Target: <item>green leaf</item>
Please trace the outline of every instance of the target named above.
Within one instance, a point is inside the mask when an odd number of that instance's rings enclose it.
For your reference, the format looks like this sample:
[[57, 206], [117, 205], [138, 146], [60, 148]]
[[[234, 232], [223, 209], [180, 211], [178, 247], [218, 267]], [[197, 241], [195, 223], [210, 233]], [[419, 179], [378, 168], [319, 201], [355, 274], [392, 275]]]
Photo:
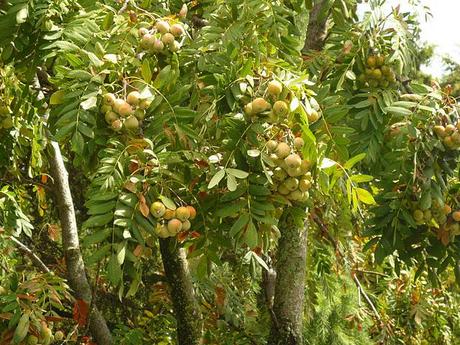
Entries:
[[227, 175], [227, 187], [230, 192], [235, 191], [237, 188], [237, 183], [236, 178], [232, 175]]
[[328, 158], [323, 158], [320, 165], [319, 166], [320, 169], [326, 169], [331, 167], [337, 164], [338, 163]]
[[100, 230], [95, 232], [95, 233], [90, 235], [83, 238], [82, 242], [83, 246], [87, 247], [101, 242], [108, 238], [112, 233], [112, 229], [107, 228], [107, 229]]
[[259, 255], [256, 254], [258, 253], [252, 252], [251, 251], [253, 258], [254, 256], [254, 258], [264, 269], [268, 271], [269, 269], [268, 265], [265, 262]]
[[81, 108], [85, 110], [91, 109], [97, 105], [97, 98], [96, 96], [92, 96], [90, 97], [84, 101], [80, 103]]
[[240, 216], [236, 222], [234, 223], [229, 232], [229, 236], [231, 237], [235, 237], [248, 223], [250, 219], [250, 218], [249, 214], [245, 213], [241, 215]]
[[83, 223], [83, 228], [86, 229], [86, 228], [102, 226], [108, 224], [113, 218], [113, 213], [107, 213], [107, 214], [91, 216], [90, 218]]
[[372, 205], [375, 204], [375, 201], [371, 193], [364, 189], [360, 188], [355, 188], [356, 192], [357, 192], [357, 196], [360, 201], [366, 204]]
[[413, 112], [405, 108], [393, 106], [389, 106], [391, 107], [384, 108], [385, 112], [392, 113], [399, 115], [411, 115], [412, 113]]
[[242, 179], [244, 179], [248, 177], [249, 175], [250, 174], [246, 172], [238, 169], [231, 168], [227, 168], [226, 170], [228, 174], [232, 175], [237, 178]]
[[116, 286], [120, 281], [122, 277], [122, 271], [121, 267], [118, 262], [117, 255], [111, 255], [111, 256], [108, 263], [107, 270], [107, 277], [112, 284]]
[[212, 178], [209, 183], [208, 188], [209, 189], [211, 189], [219, 184], [222, 179], [224, 178], [225, 174], [225, 170], [221, 169], [223, 170], [219, 170]]
[[58, 90], [51, 95], [50, 99], [50, 103], [51, 105], [55, 105], [62, 104], [63, 102], [63, 98], [66, 93], [66, 91], [64, 90]]
[[356, 183], [369, 182], [373, 180], [373, 176], [367, 175], [354, 175], [350, 177], [352, 181]]
[[141, 72], [142, 76], [146, 83], [150, 83], [150, 82], [152, 78], [152, 73], [148, 59], [144, 59], [142, 63]]
[[366, 157], [366, 153], [361, 153], [351, 158], [344, 164], [344, 168], [348, 170], [351, 169], [354, 165], [362, 160]]
[[109, 253], [112, 246], [110, 243], [103, 246], [99, 249], [91, 254], [90, 256], [86, 258], [85, 262], [89, 265], [92, 265], [99, 262]]
[[258, 242], [258, 235], [257, 230], [253, 222], [251, 220], [248, 225], [245, 232], [244, 231], [243, 242], [247, 244], [249, 248], [254, 248], [257, 246]]
[[163, 195], [160, 195], [159, 198], [168, 209], [175, 210], [177, 208], [175, 202], [170, 199], [167, 197]]

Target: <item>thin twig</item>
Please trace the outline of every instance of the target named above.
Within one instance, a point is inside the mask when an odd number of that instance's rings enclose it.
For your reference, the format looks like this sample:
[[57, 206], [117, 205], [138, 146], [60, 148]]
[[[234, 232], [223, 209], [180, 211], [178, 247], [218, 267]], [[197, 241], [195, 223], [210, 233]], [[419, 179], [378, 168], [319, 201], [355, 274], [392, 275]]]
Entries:
[[18, 249], [27, 255], [31, 259], [35, 266], [45, 273], [49, 273], [51, 272], [49, 269], [43, 262], [34, 252], [21, 242], [14, 237], [10, 235], [9, 239], [15, 243], [18, 247]]
[[381, 318], [377, 310], [367, 294], [366, 293], [362, 287], [362, 286], [355, 274], [353, 274], [353, 278], [358, 287], [359, 291], [363, 296], [371, 308], [375, 315], [378, 320], [381, 321]]
[[372, 271], [358, 269], [354, 269], [355, 272], [359, 272], [359, 273], [375, 275], [384, 277], [388, 277], [388, 275], [383, 273]]
[[126, 11], [127, 8], [130, 0], [125, 0], [121, 8], [118, 12], [118, 14], [121, 14]]

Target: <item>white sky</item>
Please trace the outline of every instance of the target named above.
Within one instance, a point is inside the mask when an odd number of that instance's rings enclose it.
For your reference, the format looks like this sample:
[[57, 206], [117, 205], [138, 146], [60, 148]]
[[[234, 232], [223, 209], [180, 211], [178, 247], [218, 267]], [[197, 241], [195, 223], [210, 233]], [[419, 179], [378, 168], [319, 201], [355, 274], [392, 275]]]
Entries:
[[[424, 66], [424, 70], [436, 77], [442, 77], [444, 70], [441, 57], [447, 55], [454, 59], [456, 62], [460, 63], [460, 0], [423, 0], [423, 4], [429, 7], [433, 17], [426, 22], [424, 16], [420, 17], [422, 33], [421, 35], [422, 41], [435, 45], [435, 57], [429, 66]], [[387, 9], [401, 4], [401, 10], [408, 10], [411, 8], [407, 0], [387, 0]], [[421, 5], [419, 8], [420, 13], [424, 13]], [[368, 5], [361, 5], [364, 9]]]

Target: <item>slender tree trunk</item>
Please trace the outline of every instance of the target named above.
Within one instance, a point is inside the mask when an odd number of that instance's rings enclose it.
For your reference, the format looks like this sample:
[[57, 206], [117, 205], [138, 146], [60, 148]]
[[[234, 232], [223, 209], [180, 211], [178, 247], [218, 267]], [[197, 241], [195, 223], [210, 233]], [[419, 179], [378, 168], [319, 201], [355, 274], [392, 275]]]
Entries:
[[[62, 231], [62, 239], [67, 269], [67, 275], [70, 286], [74, 292], [75, 297], [84, 301], [89, 305], [92, 303], [92, 291], [86, 275], [84, 263], [80, 249], [77, 224], [75, 214], [72, 195], [70, 190], [67, 171], [65, 167], [58, 143], [52, 141], [51, 144], [53, 151], [49, 156], [49, 160], [51, 169], [51, 174], [54, 180], [54, 185]], [[112, 344], [112, 340], [110, 331], [107, 326], [106, 322], [101, 313], [95, 306], [92, 306], [92, 310], [89, 316], [89, 326], [92, 336], [98, 345], [108, 345]]]
[[282, 235], [278, 243], [277, 260], [276, 266], [277, 272], [274, 305], [273, 309], [274, 313], [274, 318], [271, 329], [268, 345], [302, 345], [303, 317], [304, 295], [306, 268], [307, 242], [307, 223], [299, 219], [299, 212], [302, 218], [302, 211], [298, 212], [286, 212], [282, 219]]
[[201, 337], [201, 317], [196, 299], [192, 281], [188, 267], [185, 251], [177, 246], [177, 241], [171, 237], [166, 239], [160, 239], [160, 249], [166, 277], [170, 287], [170, 292], [177, 324], [178, 345], [199, 345]]
[[330, 5], [328, 0], [317, 0], [314, 5], [310, 13], [309, 21], [307, 29], [307, 33], [303, 50], [306, 54], [309, 50], [314, 50], [318, 51], [322, 50], [324, 46], [327, 33], [327, 20], [329, 16]]

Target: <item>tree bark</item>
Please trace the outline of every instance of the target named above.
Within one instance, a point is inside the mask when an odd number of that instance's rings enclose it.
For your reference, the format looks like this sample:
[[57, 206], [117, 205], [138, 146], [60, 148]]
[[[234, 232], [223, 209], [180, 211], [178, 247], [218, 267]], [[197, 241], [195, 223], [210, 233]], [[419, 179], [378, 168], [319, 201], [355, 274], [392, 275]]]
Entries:
[[325, 42], [327, 34], [327, 21], [329, 16], [329, 12], [330, 8], [326, 8], [326, 6], [330, 6], [328, 0], [317, 0], [314, 5], [310, 13], [305, 42], [303, 50], [304, 54], [310, 50], [314, 50], [319, 51], [323, 49]]
[[172, 238], [160, 239], [160, 249], [166, 277], [170, 288], [170, 292], [177, 324], [177, 336], [179, 345], [196, 345], [200, 344], [202, 330], [201, 325], [201, 317], [196, 299], [192, 281], [189, 270], [185, 252], [182, 248], [178, 248], [176, 240]]
[[[92, 291], [86, 275], [84, 263], [80, 249], [77, 224], [75, 214], [72, 195], [70, 190], [67, 171], [65, 167], [59, 146], [57, 142], [52, 141], [51, 144], [53, 151], [49, 156], [49, 161], [51, 169], [57, 202], [58, 209], [62, 230], [62, 239], [69, 284], [73, 291], [76, 298], [84, 301], [91, 306], [92, 298]], [[89, 329], [94, 339], [98, 345], [108, 345], [112, 344], [112, 339], [110, 331], [100, 311], [93, 304], [89, 318]]]
[[289, 212], [282, 217], [282, 234], [278, 244], [276, 268], [277, 266], [277, 275], [275, 291], [274, 308], [274, 321], [273, 319], [268, 345], [302, 345], [304, 295], [306, 270], [307, 242], [307, 223], [297, 218], [306, 212]]

